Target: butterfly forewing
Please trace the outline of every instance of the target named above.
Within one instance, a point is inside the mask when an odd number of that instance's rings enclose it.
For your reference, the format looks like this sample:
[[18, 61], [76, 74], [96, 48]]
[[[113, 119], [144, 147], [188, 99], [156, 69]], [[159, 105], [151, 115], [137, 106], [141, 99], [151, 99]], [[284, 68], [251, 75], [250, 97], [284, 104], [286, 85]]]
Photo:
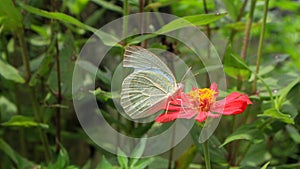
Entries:
[[130, 46], [126, 48], [124, 56], [123, 66], [126, 67], [131, 67], [137, 70], [143, 70], [147, 69], [156, 70], [160, 71], [167, 75], [169, 79], [168, 80], [173, 82], [175, 87], [176, 86], [176, 82], [175, 77], [174, 77], [172, 72], [171, 71], [164, 62], [161, 61], [156, 55], [149, 51], [141, 47], [135, 46]]

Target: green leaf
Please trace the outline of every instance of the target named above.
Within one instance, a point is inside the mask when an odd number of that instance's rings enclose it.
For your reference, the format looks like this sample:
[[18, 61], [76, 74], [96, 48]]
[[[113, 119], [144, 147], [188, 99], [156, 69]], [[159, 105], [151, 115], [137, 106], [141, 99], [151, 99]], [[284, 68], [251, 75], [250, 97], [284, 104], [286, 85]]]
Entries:
[[278, 103], [275, 105], [279, 106], [276, 108], [280, 109], [282, 105], [286, 98], [286, 97], [293, 87], [300, 82], [300, 77], [296, 79], [283, 89], [282, 88], [281, 94], [278, 99], [276, 103]]
[[79, 15], [84, 8], [85, 8], [89, 1], [90, 0], [76, 0], [74, 1], [65, 1], [67, 5], [70, 10], [70, 12], [74, 14]]
[[39, 126], [44, 128], [48, 128], [48, 125], [46, 124], [39, 123], [35, 121], [32, 117], [28, 117], [19, 115], [15, 115], [17, 116], [14, 116], [8, 121], [1, 124], [2, 126], [19, 127], [35, 127]]
[[98, 88], [95, 90], [89, 92], [91, 93], [97, 97], [97, 99], [98, 99], [105, 102], [110, 99], [120, 98], [119, 97], [119, 93], [115, 92], [114, 93], [105, 91], [100, 89], [101, 88]]
[[262, 169], [267, 169], [267, 166], [271, 163], [269, 162], [265, 163], [261, 168]]
[[14, 115], [17, 113], [17, 108], [15, 104], [16, 103], [14, 103], [6, 98], [7, 97], [1, 96], [0, 97], [0, 114], [1, 120], [2, 122], [7, 121]]
[[84, 24], [75, 18], [71, 16], [67, 15], [63, 13], [57, 12], [50, 12], [33, 7], [28, 5], [22, 4], [21, 3], [21, 7], [27, 11], [34, 14], [47, 18], [51, 19], [55, 19], [65, 23], [68, 23], [73, 24], [79, 27], [87, 30], [92, 32], [96, 32], [97, 30], [94, 28]]
[[117, 158], [120, 165], [122, 169], [127, 169], [128, 167], [128, 159], [126, 154], [120, 149], [118, 149], [118, 157]]
[[12, 66], [7, 63], [6, 63], [1, 60], [0, 61], [0, 74], [6, 79], [11, 80], [18, 83], [24, 83], [25, 81], [21, 75], [19, 73], [17, 69], [16, 69]]
[[252, 125], [244, 125], [239, 128], [233, 133], [225, 139], [224, 143], [218, 147], [222, 147], [227, 144], [233, 141], [240, 140], [246, 140], [250, 141], [254, 143], [258, 143], [262, 141], [263, 141], [263, 135], [261, 131], [256, 128]]
[[184, 168], [182, 169], [189, 168], [190, 163], [191, 164], [197, 153], [197, 149], [196, 149], [195, 145], [193, 145], [190, 147], [178, 158], [176, 162], [177, 162], [176, 166], [179, 168]]
[[6, 29], [10, 30], [14, 30], [21, 27], [22, 25], [22, 16], [20, 10], [15, 7], [12, 0], [1, 0], [0, 11], [0, 18], [4, 19], [1, 21], [3, 25], [4, 25]]
[[145, 159], [140, 159], [136, 165], [133, 167], [129, 169], [143, 169], [150, 165], [154, 160], [154, 158], [149, 158]]
[[300, 144], [300, 136], [299, 132], [294, 126], [290, 125], [286, 125], [286, 129], [288, 133], [295, 143]]
[[102, 158], [101, 163], [96, 166], [96, 169], [106, 169], [113, 168], [113, 167], [110, 163], [105, 157], [106, 156], [102, 156]]
[[227, 11], [228, 11], [230, 17], [234, 20], [236, 20], [238, 13], [238, 9], [235, 5], [233, 0], [223, 0], [223, 2]]
[[242, 61], [244, 60], [241, 60], [241, 58], [234, 55], [231, 55], [235, 61], [236, 61], [242, 66], [251, 72], [255, 74], [257, 77], [263, 84], [268, 92], [270, 98], [272, 102], [273, 105], [274, 103], [273, 96], [272, 92], [270, 88], [266, 83], [264, 79], [258, 74], [256, 75], [256, 73], [253, 71], [251, 69], [247, 64]]
[[18, 167], [16, 168], [33, 168], [34, 165], [35, 164], [30, 161], [29, 161], [21, 156], [11, 148], [9, 144], [7, 144], [4, 140], [0, 138], [0, 150], [1, 150], [15, 163]]
[[[217, 137], [213, 135], [209, 138], [208, 142], [209, 144], [209, 149], [215, 150], [214, 151], [210, 151], [210, 154], [212, 163], [216, 163], [220, 164], [223, 163], [227, 163], [227, 161], [225, 157], [227, 156], [227, 152], [226, 152], [225, 148], [221, 147], [222, 148], [217, 148], [215, 147], [219, 147], [221, 144]], [[194, 125], [190, 133], [190, 135], [192, 138], [195, 145], [197, 149], [197, 152], [200, 152], [201, 154], [205, 153], [203, 151], [203, 146], [204, 145], [200, 144], [199, 139], [201, 131], [203, 128], [203, 124], [196, 122], [197, 125]]]
[[191, 26], [202, 26], [208, 24], [217, 20], [224, 17], [227, 14], [225, 13], [218, 14], [220, 13], [216, 14], [203, 14], [190, 16], [182, 17], [183, 18], [176, 19], [165, 25], [161, 28], [152, 34], [148, 34], [139, 36], [130, 40], [129, 40], [128, 44], [136, 44], [148, 39], [153, 38], [159, 35], [160, 34], [162, 34], [173, 31], [177, 29], [178, 29]]
[[[226, 29], [227, 28], [233, 29], [239, 31], [244, 31], [246, 28], [246, 23], [244, 22], [233, 22], [235, 23], [230, 23], [225, 25]], [[252, 23], [251, 28], [251, 29], [258, 28], [261, 26], [262, 22], [254, 22], [256, 23]]]
[[245, 79], [244, 80], [249, 78], [250, 76], [250, 72], [246, 69], [242, 69], [231, 67], [224, 67], [224, 70], [227, 75], [236, 79], [238, 79], [240, 77], [241, 79]]
[[145, 11], [149, 11], [150, 10], [159, 8], [163, 7], [168, 6], [181, 0], [165, 0], [167, 1], [155, 2], [149, 4], [145, 7], [144, 8]]
[[30, 79], [29, 84], [30, 86], [34, 86], [39, 82], [41, 78], [43, 78], [47, 75], [49, 75], [54, 64], [55, 58], [55, 54], [52, 52], [55, 46], [56, 40], [56, 38], [53, 38], [49, 47], [48, 48], [47, 52], [45, 53], [45, 57], [43, 57], [43, 59], [40, 64], [38, 68], [34, 73]]
[[47, 18], [51, 19], [55, 19], [60, 21], [64, 23], [67, 23], [72, 24], [80, 28], [82, 28], [89, 31], [94, 33], [102, 40], [105, 45], [112, 46], [117, 45], [119, 44], [117, 44], [120, 40], [112, 35], [102, 31], [96, 29], [92, 27], [81, 22], [75, 18], [71, 16], [67, 15], [63, 13], [57, 12], [50, 12], [33, 7], [28, 5], [22, 4], [21, 3], [21, 7], [27, 11], [34, 14]]
[[202, 26], [213, 22], [219, 19], [224, 17], [228, 13], [219, 13], [217, 14], [204, 14], [189, 16], [184, 17], [174, 20], [169, 23], [165, 25], [157, 31], [156, 32], [157, 34], [161, 34], [173, 31], [184, 27], [193, 26]]
[[275, 119], [277, 119], [283, 122], [290, 124], [294, 124], [294, 120], [290, 115], [281, 113], [280, 111], [275, 109], [276, 108], [272, 108], [265, 110], [263, 114], [260, 114], [257, 116], [262, 117], [271, 117]]
[[[49, 164], [48, 168], [51, 169], [64, 169], [68, 167], [69, 163], [69, 157], [68, 153], [65, 148], [61, 145], [60, 144], [61, 148], [61, 149], [59, 153], [56, 161], [54, 162], [56, 163]], [[69, 166], [69, 168], [74, 168], [74, 166]]]
[[[241, 162], [240, 166], [244, 169], [245, 168], [252, 168], [249, 166], [258, 166], [260, 165], [266, 161], [271, 159], [272, 158], [268, 151], [267, 145], [265, 141], [262, 142], [258, 144], [251, 145], [242, 161]], [[243, 153], [243, 147], [240, 147], [242, 150]]]
[[91, 160], [89, 160], [80, 168], [83, 169], [90, 169], [91, 167]]
[[95, 4], [99, 5], [104, 8], [107, 9], [120, 13], [124, 13], [123, 12], [122, 8], [118, 6], [113, 4], [112, 2], [108, 2], [103, 0], [92, 0], [92, 2], [97, 3]]
[[[240, 58], [242, 57], [237, 56], [237, 55], [233, 49], [231, 45], [228, 45], [228, 46], [225, 53], [224, 60], [224, 70], [226, 74], [236, 79], [238, 78], [247, 79], [250, 77], [251, 72], [244, 67], [241, 63], [242, 63], [245, 65], [247, 65], [245, 61]], [[238, 61], [236, 60], [237, 58], [238, 60]]]
[[144, 151], [146, 145], [146, 141], [147, 139], [142, 138], [133, 151], [131, 155], [132, 159], [131, 157], [130, 164], [130, 168], [134, 166], [135, 166], [135, 165], [139, 160], [139, 159], [142, 155]]

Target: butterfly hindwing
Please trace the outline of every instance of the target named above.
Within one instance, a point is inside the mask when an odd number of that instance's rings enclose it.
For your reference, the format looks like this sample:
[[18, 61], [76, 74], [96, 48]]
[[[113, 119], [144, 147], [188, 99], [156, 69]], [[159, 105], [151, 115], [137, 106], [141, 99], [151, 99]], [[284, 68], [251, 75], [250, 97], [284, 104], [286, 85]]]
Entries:
[[146, 117], [157, 112], [159, 110], [164, 108], [167, 103], [167, 99], [170, 95], [170, 93], [174, 93], [175, 89], [173, 85], [163, 73], [158, 73], [157, 71], [149, 70], [145, 70], [143, 71], [138, 71], [131, 74], [125, 78], [122, 85], [121, 98], [121, 104], [126, 114], [127, 114], [133, 119]]

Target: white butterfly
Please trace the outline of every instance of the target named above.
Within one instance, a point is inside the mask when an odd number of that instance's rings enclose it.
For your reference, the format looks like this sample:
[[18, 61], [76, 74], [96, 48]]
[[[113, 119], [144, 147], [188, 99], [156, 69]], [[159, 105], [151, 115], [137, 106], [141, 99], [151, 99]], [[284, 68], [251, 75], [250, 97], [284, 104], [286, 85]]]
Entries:
[[161, 61], [156, 55], [149, 51], [141, 47], [135, 46], [128, 46], [125, 51], [123, 65], [125, 67], [130, 67], [136, 70], [125, 78], [122, 84], [121, 97], [120, 103], [124, 110], [126, 114], [133, 119], [144, 118], [153, 114], [160, 110], [164, 109], [168, 104], [170, 100], [180, 93], [183, 89], [183, 85], [181, 83], [177, 84], [174, 76], [171, 71], [166, 64]]

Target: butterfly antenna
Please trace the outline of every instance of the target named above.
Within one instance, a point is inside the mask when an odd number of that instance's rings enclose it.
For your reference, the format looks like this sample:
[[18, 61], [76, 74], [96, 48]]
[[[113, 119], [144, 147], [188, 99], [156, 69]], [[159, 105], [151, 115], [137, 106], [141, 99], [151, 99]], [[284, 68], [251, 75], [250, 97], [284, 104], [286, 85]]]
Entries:
[[181, 81], [179, 82], [184, 82], [184, 80], [188, 74], [191, 70], [191, 67], [189, 67], [186, 71], [182, 78], [181, 77]]

